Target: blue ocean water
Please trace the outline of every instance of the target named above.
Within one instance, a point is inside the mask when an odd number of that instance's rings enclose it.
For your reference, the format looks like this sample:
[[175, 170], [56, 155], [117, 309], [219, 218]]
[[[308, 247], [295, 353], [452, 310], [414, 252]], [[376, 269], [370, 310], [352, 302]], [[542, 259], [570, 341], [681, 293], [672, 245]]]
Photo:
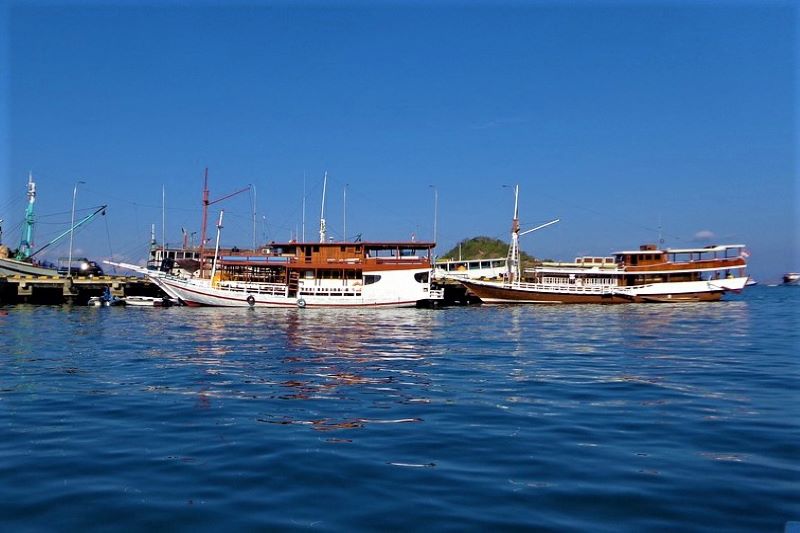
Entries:
[[302, 310], [8, 306], [0, 310], [0, 530], [255, 530], [504, 530], [519, 529], [591, 531], [782, 531], [787, 520], [800, 520], [800, 447], [798, 323], [799, 288], [755, 287], [725, 302], [699, 304], [594, 306], [477, 306], [432, 310]]

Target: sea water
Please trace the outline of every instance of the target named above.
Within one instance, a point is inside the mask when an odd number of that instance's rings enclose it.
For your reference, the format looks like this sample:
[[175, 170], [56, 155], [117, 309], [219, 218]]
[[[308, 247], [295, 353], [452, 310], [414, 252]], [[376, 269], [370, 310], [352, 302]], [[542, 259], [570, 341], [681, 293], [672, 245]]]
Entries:
[[442, 309], [367, 310], [69, 307], [6, 306], [0, 313], [0, 530], [397, 530], [782, 531], [787, 521], [800, 520], [800, 447], [798, 323], [799, 288], [755, 287], [724, 302], [604, 306], [476, 306]]

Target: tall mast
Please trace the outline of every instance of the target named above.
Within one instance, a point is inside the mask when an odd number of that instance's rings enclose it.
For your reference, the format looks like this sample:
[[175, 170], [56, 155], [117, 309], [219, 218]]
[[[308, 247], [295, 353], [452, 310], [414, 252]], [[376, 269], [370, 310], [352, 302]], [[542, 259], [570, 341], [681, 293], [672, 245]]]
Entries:
[[508, 279], [509, 283], [519, 282], [521, 279], [521, 262], [519, 244], [519, 237], [549, 226], [553, 224], [558, 223], [561, 219], [555, 219], [537, 226], [533, 228], [520, 232], [518, 212], [518, 194], [519, 186], [515, 184], [515, 196], [514, 217], [512, 221], [511, 236], [511, 244], [509, 248], [507, 261], [508, 267]]
[[252, 209], [253, 235], [252, 250], [256, 250], [256, 208], [257, 200], [256, 185], [251, 185], [253, 193], [253, 211]]
[[520, 276], [520, 257], [518, 241], [520, 228], [518, 214], [518, 184], [514, 188], [515, 195], [514, 216], [513, 216], [511, 232], [511, 243], [509, 249], [507, 261], [508, 271], [508, 282], [512, 283], [519, 280]]
[[306, 206], [306, 173], [304, 170], [303, 183], [303, 187], [302, 210], [302, 237], [301, 241], [306, 242], [305, 232]]
[[320, 221], [320, 230], [319, 228], [320, 242], [322, 243], [326, 242], [326, 227], [324, 215], [325, 203], [325, 199], [327, 180], [327, 170], [324, 175], [322, 201]]
[[217, 226], [217, 232], [215, 250], [210, 280], [211, 279], [212, 286], [214, 282], [214, 277], [216, 273], [218, 260], [219, 250], [220, 237], [222, 226], [224, 210], [221, 209]]
[[29, 179], [27, 189], [28, 203], [25, 214], [25, 219], [22, 231], [22, 235], [18, 251], [16, 255], [17, 259], [26, 259], [30, 257], [33, 244], [34, 212], [34, 206], [36, 194], [36, 187], [32, 177], [32, 172], [29, 172]]
[[165, 187], [162, 183], [162, 258], [166, 258], [166, 248], [165, 227]]
[[347, 234], [346, 230], [347, 224], [346, 212], [347, 202], [347, 189], [349, 185], [345, 184], [343, 194], [343, 235], [342, 240], [346, 242], [347, 240]]
[[199, 249], [199, 256], [202, 258], [206, 240], [207, 212], [209, 204], [208, 175], [208, 169], [206, 166], [204, 176], [204, 186], [202, 198], [202, 215], [201, 238]]

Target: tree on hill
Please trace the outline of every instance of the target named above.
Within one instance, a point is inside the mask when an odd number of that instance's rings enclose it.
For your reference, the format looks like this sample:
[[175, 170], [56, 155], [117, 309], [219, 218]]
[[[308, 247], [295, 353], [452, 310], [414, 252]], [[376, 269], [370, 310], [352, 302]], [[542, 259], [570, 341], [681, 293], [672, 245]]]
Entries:
[[[438, 258], [441, 260], [447, 259], [456, 260], [460, 259], [467, 260], [493, 258], [507, 258], [509, 245], [504, 241], [490, 237], [480, 236], [463, 240], [452, 249]], [[523, 264], [528, 263], [533, 263], [536, 259], [524, 252], [520, 252], [521, 260]]]

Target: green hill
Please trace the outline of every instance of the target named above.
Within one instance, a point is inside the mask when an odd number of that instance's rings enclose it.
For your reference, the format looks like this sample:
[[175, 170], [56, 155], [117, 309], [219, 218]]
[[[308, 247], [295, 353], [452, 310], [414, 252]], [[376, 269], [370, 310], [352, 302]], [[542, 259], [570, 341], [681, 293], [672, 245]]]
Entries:
[[[464, 260], [491, 258], [503, 258], [507, 257], [508, 253], [509, 244], [498, 239], [483, 236], [479, 236], [463, 240], [452, 249], [445, 253], [439, 256], [438, 260], [450, 259], [457, 260], [460, 258]], [[535, 258], [521, 251], [521, 262], [526, 263], [535, 261]]]

